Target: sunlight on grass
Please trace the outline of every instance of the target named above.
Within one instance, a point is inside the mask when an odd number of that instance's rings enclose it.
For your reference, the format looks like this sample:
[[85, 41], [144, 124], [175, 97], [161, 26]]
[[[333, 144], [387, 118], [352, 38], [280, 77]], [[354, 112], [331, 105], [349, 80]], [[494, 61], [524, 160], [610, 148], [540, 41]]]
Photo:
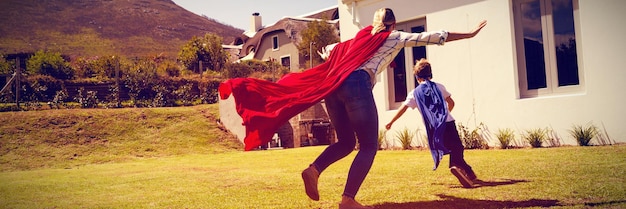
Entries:
[[[320, 177], [320, 202], [310, 201], [305, 195], [299, 173], [326, 147], [317, 146], [296, 149], [198, 154], [134, 160], [129, 162], [88, 165], [66, 169], [46, 169], [6, 172], [0, 173], [0, 200], [6, 208], [336, 208], [342, 192], [348, 168], [356, 152], [328, 168]], [[474, 168], [480, 179], [486, 182], [483, 186], [472, 189], [463, 189], [447, 169], [447, 156], [438, 170], [432, 171], [432, 159], [428, 151], [421, 150], [401, 151], [380, 151], [370, 173], [357, 197], [362, 203], [382, 208], [518, 208], [538, 207], [581, 208], [588, 206], [621, 208], [626, 207], [626, 193], [624, 189], [626, 158], [626, 146], [603, 146], [599, 147], [567, 147], [535, 149], [489, 150], [467, 150], [466, 159]]]

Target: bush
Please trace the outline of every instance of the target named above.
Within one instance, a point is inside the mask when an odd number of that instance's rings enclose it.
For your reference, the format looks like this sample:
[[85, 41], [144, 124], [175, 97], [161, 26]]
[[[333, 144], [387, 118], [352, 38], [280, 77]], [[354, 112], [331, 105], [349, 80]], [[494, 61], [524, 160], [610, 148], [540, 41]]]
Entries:
[[571, 129], [569, 131], [570, 135], [577, 141], [578, 145], [583, 146], [590, 146], [591, 144], [591, 140], [598, 135], [599, 132], [597, 127], [591, 123], [586, 126], [578, 125], [573, 125]]
[[27, 76], [25, 84], [22, 80], [22, 88], [23, 92], [21, 92], [23, 101], [41, 102], [46, 101], [52, 101], [57, 92], [64, 90], [64, 86], [62, 81], [47, 75], [36, 75], [32, 76]]
[[68, 95], [66, 91], [64, 90], [60, 90], [59, 92], [58, 90], [55, 96], [51, 102], [48, 102], [50, 109], [60, 109], [60, 108], [65, 106], [64, 100], [67, 99]]
[[56, 53], [48, 52], [41, 50], [36, 52], [33, 56], [28, 59], [27, 64], [27, 71], [32, 75], [38, 75], [36, 74], [44, 75], [48, 75], [58, 79], [71, 79], [75, 76], [73, 70], [69, 67], [69, 63], [62, 57], [60, 53]]
[[98, 100], [96, 94], [98, 93], [95, 91], [85, 91], [84, 87], [82, 87], [78, 90], [78, 94], [75, 98], [75, 101], [79, 103], [82, 108], [97, 108], [98, 106]]
[[546, 128], [546, 132], [547, 134], [545, 143], [547, 143], [547, 146], [550, 147], [557, 147], [561, 146], [561, 140], [560, 138], [554, 130], [550, 127], [551, 128]]
[[527, 143], [529, 143], [531, 147], [535, 148], [542, 147], [543, 142], [546, 140], [546, 136], [547, 132], [546, 129], [538, 128], [535, 129], [527, 130], [523, 137]]
[[406, 127], [401, 131], [397, 131], [396, 133], [396, 137], [400, 142], [402, 146], [402, 149], [406, 150], [411, 149], [411, 144], [412, 140], [415, 135], [414, 133], [407, 128]]
[[496, 136], [498, 140], [500, 143], [500, 148], [503, 149], [507, 149], [511, 147], [512, 142], [514, 142], [515, 135], [513, 130], [509, 129], [510, 128], [506, 128], [504, 129], [498, 129], [498, 131], [496, 134]]
[[71, 63], [71, 67], [72, 67], [76, 77], [84, 79], [95, 79], [101, 82], [109, 81], [115, 79], [118, 70], [121, 71], [121, 65], [122, 59], [118, 56], [99, 56], [101, 57], [82, 58], [78, 58]]
[[386, 138], [386, 130], [379, 130], [378, 135], [378, 139], [377, 137], [378, 143], [378, 149], [381, 150], [384, 148], [382, 147], [387, 147]]
[[224, 72], [224, 76], [227, 78], [243, 78], [248, 77], [251, 73], [252, 75], [253, 69], [249, 65], [242, 63], [233, 63], [228, 65], [226, 70]]
[[464, 126], [460, 123], [459, 123], [458, 127], [460, 131], [459, 134], [465, 148], [468, 149], [487, 149], [489, 148], [488, 144], [481, 134], [483, 127], [484, 129], [484, 124], [480, 123], [476, 128], [470, 131], [468, 127]]
[[154, 97], [156, 93], [153, 91], [152, 86], [157, 83], [158, 83], [159, 79], [157, 75], [157, 65], [154, 61], [148, 60], [140, 60], [131, 67], [128, 71], [124, 73], [123, 80], [125, 87], [129, 89], [128, 93], [130, 97], [132, 105], [136, 107], [151, 106], [145, 102], [147, 101], [151, 101]]

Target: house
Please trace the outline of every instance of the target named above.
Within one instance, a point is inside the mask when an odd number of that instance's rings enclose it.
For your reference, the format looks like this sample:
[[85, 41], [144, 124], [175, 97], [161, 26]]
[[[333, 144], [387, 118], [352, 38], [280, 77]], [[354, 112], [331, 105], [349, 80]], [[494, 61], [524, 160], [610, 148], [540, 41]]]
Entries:
[[[336, 6], [296, 17], [285, 17], [270, 25], [263, 26], [261, 14], [257, 13], [252, 14], [250, 29], [235, 39], [234, 43], [223, 48], [239, 59], [237, 61], [252, 59], [268, 61], [276, 61], [287, 67], [293, 72], [297, 72], [303, 69], [307, 69], [311, 64], [316, 65], [310, 57], [301, 55], [296, 46], [302, 42], [301, 33], [310, 21], [325, 21], [335, 27], [339, 36], [338, 11]], [[269, 147], [279, 146], [288, 148], [333, 143], [335, 138], [326, 112], [323, 104], [319, 103], [293, 118], [276, 132], [276, 140], [266, 146]], [[240, 117], [235, 111], [234, 98], [220, 101], [220, 121], [242, 141], [246, 133]]]
[[[549, 136], [563, 144], [576, 145], [576, 141], [569, 132], [573, 125], [595, 124], [602, 134], [614, 142], [626, 143], [626, 110], [620, 106], [626, 102], [626, 70], [621, 69], [626, 63], [621, 56], [626, 49], [626, 44], [618, 39], [619, 34], [626, 34], [626, 29], [618, 22], [626, 18], [626, 14], [620, 10], [626, 7], [626, 1], [616, 0], [466, 0], [444, 1], [410, 0], [338, 0], [340, 36], [342, 41], [353, 38], [359, 29], [371, 24], [374, 12], [379, 8], [386, 7], [393, 9], [396, 17], [398, 30], [417, 32], [441, 29], [464, 32], [472, 30], [479, 21], [487, 20], [488, 24], [476, 38], [447, 43], [443, 46], [433, 46], [405, 48], [395, 59], [396, 67], [376, 75], [377, 83], [373, 90], [378, 110], [381, 132], [385, 129], [384, 125], [393, 118], [408, 92], [417, 86], [412, 74], [412, 67], [418, 58], [428, 58], [434, 68], [434, 81], [444, 83], [456, 104], [452, 113], [458, 124], [472, 129], [479, 127], [491, 146], [499, 145], [494, 135], [498, 130], [508, 128], [514, 130], [518, 140], [529, 130], [541, 128], [549, 130]], [[424, 140], [424, 126], [418, 110], [408, 110], [385, 135], [387, 146], [399, 146], [394, 134], [406, 128], [416, 133], [415, 143]]]
[[[560, 139], [563, 144], [577, 145], [568, 130], [574, 125], [594, 124], [613, 141], [626, 143], [626, 110], [622, 106], [626, 100], [626, 72], [623, 68], [626, 63], [622, 56], [626, 50], [626, 43], [616, 40], [616, 35], [626, 32], [619, 22], [626, 19], [626, 14], [622, 10], [626, 5], [626, 1], [612, 0], [466, 0], [445, 1], [408, 0], [338, 0], [341, 41], [352, 38], [360, 28], [371, 24], [374, 12], [381, 7], [393, 8], [396, 17], [398, 30], [416, 32], [441, 29], [464, 32], [472, 30], [479, 21], [487, 19], [488, 25], [473, 39], [447, 43], [443, 46], [434, 46], [407, 48], [395, 59], [397, 67], [383, 72], [375, 78], [379, 81], [373, 89], [380, 119], [380, 130], [394, 116], [406, 95], [416, 84], [411, 68], [417, 58], [426, 57], [433, 66], [434, 80], [445, 84], [456, 104], [452, 113], [458, 123], [471, 129], [482, 125], [491, 146], [499, 145], [494, 135], [500, 129], [508, 128], [514, 130], [518, 139], [525, 131], [538, 128], [547, 128], [551, 137]], [[418, 133], [423, 140], [424, 127], [418, 110], [408, 110], [386, 134], [388, 144], [393, 142], [394, 132], [407, 128]]]
[[253, 13], [251, 19], [251, 28], [239, 37], [235, 39], [235, 45], [240, 46], [239, 56], [240, 60], [254, 59], [261, 60], [275, 60], [279, 62], [284, 66], [289, 67], [291, 71], [295, 72], [303, 69], [307, 69], [310, 65], [309, 58], [299, 54], [297, 46], [302, 40], [300, 33], [306, 28], [308, 23], [312, 21], [321, 21], [325, 19], [327, 23], [333, 25], [336, 30], [338, 35], [338, 12], [336, 6], [297, 17], [285, 17], [279, 20], [274, 24], [266, 26], [262, 26], [262, 18], [259, 13]]

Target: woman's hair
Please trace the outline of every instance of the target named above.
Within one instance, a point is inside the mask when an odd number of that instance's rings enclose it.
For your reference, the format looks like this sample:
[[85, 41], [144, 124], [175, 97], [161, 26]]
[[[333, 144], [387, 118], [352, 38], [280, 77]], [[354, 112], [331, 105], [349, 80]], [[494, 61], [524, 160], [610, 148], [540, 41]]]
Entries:
[[395, 21], [395, 16], [392, 10], [388, 8], [381, 8], [376, 11], [374, 15], [373, 23], [372, 24], [373, 28], [371, 34], [372, 32], [372, 35], [376, 34], [384, 30], [388, 30], [391, 26], [391, 25], [395, 24], [396, 20]]
[[413, 69], [413, 71], [414, 75], [418, 78], [422, 78], [427, 79], [432, 78], [432, 72], [430, 63], [425, 58], [421, 58], [415, 65]]

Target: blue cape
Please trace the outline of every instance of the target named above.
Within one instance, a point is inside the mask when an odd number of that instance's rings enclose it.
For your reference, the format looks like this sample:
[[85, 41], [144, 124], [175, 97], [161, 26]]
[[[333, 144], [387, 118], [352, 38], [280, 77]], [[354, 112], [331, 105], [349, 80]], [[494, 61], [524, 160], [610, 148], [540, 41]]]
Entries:
[[430, 151], [435, 164], [433, 170], [436, 170], [440, 162], [444, 155], [449, 153], [450, 151], [444, 146], [443, 137], [445, 129], [445, 121], [449, 113], [444, 99], [441, 92], [437, 87], [436, 83], [429, 80], [427, 80], [415, 88], [414, 96], [418, 104], [426, 129]]

